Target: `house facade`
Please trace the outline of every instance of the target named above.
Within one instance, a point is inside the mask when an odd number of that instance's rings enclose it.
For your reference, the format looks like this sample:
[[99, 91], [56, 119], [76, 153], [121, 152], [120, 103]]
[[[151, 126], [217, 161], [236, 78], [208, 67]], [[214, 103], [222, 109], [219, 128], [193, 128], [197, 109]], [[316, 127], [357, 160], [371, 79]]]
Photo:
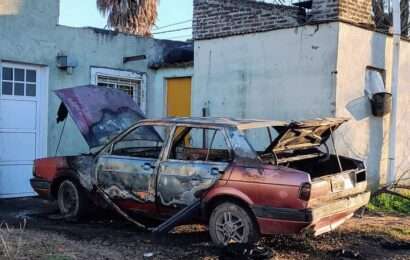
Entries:
[[88, 148], [73, 122], [69, 119], [66, 124], [56, 124], [56, 115], [60, 102], [53, 91], [57, 89], [90, 84], [121, 89], [131, 95], [148, 117], [160, 117], [176, 114], [187, 115], [190, 111], [190, 99], [177, 103], [174, 99], [181, 93], [191, 92], [192, 58], [177, 54], [189, 50], [189, 43], [158, 40], [148, 37], [141, 37], [93, 28], [75, 28], [59, 25], [59, 0], [1, 0], [0, 5], [0, 160], [0, 198], [33, 195], [28, 179], [32, 176], [32, 159], [48, 156], [77, 154], [81, 152], [87, 152]]
[[[387, 180], [389, 126], [390, 116], [377, 117], [372, 114], [369, 91], [377, 84], [384, 92], [390, 92], [391, 86], [392, 36], [385, 32], [379, 32], [373, 22], [371, 0], [350, 1], [346, 0], [322, 0], [304, 1], [298, 6], [282, 6], [247, 0], [194, 0], [194, 47], [195, 57], [192, 105], [194, 115], [201, 115], [205, 110], [209, 116], [229, 116], [245, 118], [268, 118], [282, 120], [298, 120], [321, 117], [349, 117], [351, 121], [336, 132], [336, 142], [338, 153], [367, 161], [370, 184], [372, 188], [385, 184]], [[401, 41], [400, 66], [397, 160], [398, 177], [407, 174], [410, 167], [408, 152], [410, 133], [407, 122], [410, 122], [410, 72], [410, 42], [405, 38]]]

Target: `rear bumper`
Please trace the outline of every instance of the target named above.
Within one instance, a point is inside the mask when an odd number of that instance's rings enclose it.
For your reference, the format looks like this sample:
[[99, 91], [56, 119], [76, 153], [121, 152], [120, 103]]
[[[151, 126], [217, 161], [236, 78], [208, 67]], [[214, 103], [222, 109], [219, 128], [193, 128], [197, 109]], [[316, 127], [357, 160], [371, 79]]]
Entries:
[[354, 212], [369, 203], [371, 194], [370, 192], [365, 192], [358, 195], [353, 196], [337, 200], [331, 203], [325, 204], [313, 209], [309, 209], [311, 221], [309, 226], [305, 228], [305, 231], [313, 233], [315, 235], [319, 235], [324, 233], [329, 232], [335, 229], [342, 224], [347, 220], [352, 217]]
[[40, 178], [35, 177], [31, 179], [30, 178], [30, 182], [31, 186], [36, 193], [41, 197], [43, 198], [47, 198], [49, 197], [51, 184], [47, 181]]
[[352, 216], [355, 211], [364, 206], [367, 205], [370, 199], [370, 192], [366, 192], [357, 195], [325, 203], [314, 208], [304, 209], [281, 209], [264, 206], [255, 206], [251, 208], [257, 219], [261, 233], [266, 235], [273, 234], [286, 234], [299, 233], [304, 231], [313, 233], [315, 235], [319, 235], [333, 230], [339, 226]]

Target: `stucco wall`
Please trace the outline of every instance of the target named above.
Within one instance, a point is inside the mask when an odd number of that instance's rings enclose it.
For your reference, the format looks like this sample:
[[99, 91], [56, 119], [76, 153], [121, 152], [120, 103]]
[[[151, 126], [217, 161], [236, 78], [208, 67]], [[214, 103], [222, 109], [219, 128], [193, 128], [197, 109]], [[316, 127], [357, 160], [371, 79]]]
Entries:
[[[337, 85], [336, 116], [352, 117], [352, 120], [338, 132], [337, 140], [340, 152], [355, 157], [360, 158], [367, 161], [372, 187], [386, 183], [387, 178], [389, 129], [390, 119], [389, 115], [382, 118], [372, 116], [370, 104], [364, 92], [365, 88], [365, 77], [366, 67], [370, 66], [386, 71], [386, 88], [389, 92], [391, 88], [391, 69], [392, 37], [360, 28], [348, 24], [340, 23], [337, 75]], [[408, 147], [410, 147], [410, 131], [408, 131], [408, 123], [410, 119], [410, 59], [410, 43], [402, 40], [401, 47], [399, 98], [397, 149], [397, 160], [398, 174], [402, 174], [410, 169], [410, 161], [408, 157]]]
[[[54, 0], [1, 0], [0, 7], [0, 60], [43, 65], [49, 68], [49, 86], [48, 155], [54, 155], [59, 136], [61, 132], [62, 126], [55, 123], [55, 118], [59, 103], [52, 91], [56, 89], [88, 84], [91, 82], [90, 66], [101, 67], [147, 73], [147, 91], [148, 109], [147, 113], [149, 117], [159, 117], [163, 114], [156, 114], [157, 108], [149, 100], [162, 99], [152, 86], [155, 79], [155, 71], [148, 69], [148, 60], [158, 55], [161, 48], [157, 48], [159, 43], [150, 38], [135, 37], [130, 35], [110, 33], [106, 31], [87, 28], [74, 28], [57, 25], [59, 9], [58, 1]], [[71, 120], [69, 120], [63, 135], [59, 154], [75, 154], [82, 151], [87, 151], [88, 148]], [[73, 57], [78, 61], [78, 67], [70, 74], [57, 68], [56, 63], [56, 57], [60, 52]], [[135, 61], [123, 64], [123, 56], [147, 55], [147, 60]]]
[[336, 23], [308, 26], [226, 38], [200, 41], [195, 41], [195, 58], [192, 109], [193, 115], [201, 116], [203, 107], [209, 107], [209, 116], [230, 116], [244, 118], [262, 118], [284, 120], [294, 120], [324, 116], [332, 116], [335, 112], [334, 72], [336, 68], [337, 42], [338, 27]]
[[[203, 107], [209, 107], [209, 116], [230, 116], [244, 118], [267, 118], [283, 120], [295, 120], [318, 117], [334, 116], [351, 118], [350, 122], [340, 128], [337, 132], [336, 140], [339, 153], [367, 161], [370, 184], [373, 189], [387, 181], [389, 116], [378, 118], [371, 115], [370, 103], [364, 92], [366, 69], [369, 66], [386, 71], [386, 88], [390, 91], [391, 71], [391, 37], [386, 35], [341, 22], [334, 23], [303, 27], [220, 39], [197, 41], [195, 45], [195, 57], [193, 93], [193, 114], [199, 116]], [[397, 164], [399, 177], [410, 169], [410, 161], [407, 150], [410, 145], [410, 133], [407, 126], [410, 119], [410, 61], [405, 57], [410, 57], [410, 43], [402, 40], [400, 70], [400, 89], [397, 155]]]

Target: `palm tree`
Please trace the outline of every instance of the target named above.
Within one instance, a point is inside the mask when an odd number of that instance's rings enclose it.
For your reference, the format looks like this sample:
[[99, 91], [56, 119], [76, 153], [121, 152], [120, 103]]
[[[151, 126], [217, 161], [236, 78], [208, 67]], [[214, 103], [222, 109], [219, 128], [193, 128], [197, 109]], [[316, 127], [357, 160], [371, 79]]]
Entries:
[[107, 17], [107, 26], [108, 26], [122, 32], [145, 36], [150, 36], [152, 28], [155, 24], [157, 17], [157, 5], [160, 0], [97, 0], [97, 7], [102, 14]]

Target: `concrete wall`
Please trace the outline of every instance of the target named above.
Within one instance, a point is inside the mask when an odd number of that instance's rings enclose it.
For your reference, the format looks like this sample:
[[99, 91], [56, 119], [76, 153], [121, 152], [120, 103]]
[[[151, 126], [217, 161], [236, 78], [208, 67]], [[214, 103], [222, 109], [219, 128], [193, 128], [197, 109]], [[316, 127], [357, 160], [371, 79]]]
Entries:
[[[340, 152], [355, 157], [360, 158], [367, 161], [372, 187], [386, 183], [387, 177], [388, 155], [388, 148], [390, 116], [382, 118], [372, 116], [370, 104], [364, 93], [366, 67], [370, 66], [386, 71], [386, 90], [391, 91], [391, 69], [392, 37], [383, 34], [341, 23], [339, 34], [339, 49], [338, 50], [336, 116], [352, 117], [351, 121], [339, 131], [337, 139]], [[399, 100], [397, 159], [398, 174], [402, 175], [410, 169], [410, 161], [408, 155], [408, 147], [410, 147], [410, 133], [408, 126], [410, 119], [410, 72], [410, 60], [406, 58], [410, 56], [410, 42], [402, 41], [401, 47], [400, 78], [399, 89], [400, 93]]]
[[197, 116], [201, 115], [203, 107], [209, 107], [209, 116], [230, 116], [244, 118], [259, 118], [293, 120], [333, 115], [335, 111], [335, 78], [337, 49], [338, 23], [331, 23], [312, 26], [308, 26], [226, 38], [200, 41], [195, 41], [195, 58], [192, 108], [193, 114]]
[[[387, 181], [389, 115], [382, 118], [374, 117], [371, 113], [370, 102], [365, 94], [366, 68], [370, 66], [385, 71], [386, 77], [386, 89], [390, 92], [391, 70], [391, 50], [392, 40], [389, 36], [345, 23], [333, 22], [334, 23], [290, 29], [218, 39], [198, 41], [195, 44], [195, 55], [193, 99], [193, 114], [199, 116], [203, 107], [208, 107], [211, 116], [230, 116], [244, 118], [263, 118], [285, 120], [295, 120], [319, 117], [334, 116], [351, 118], [350, 122], [340, 128], [337, 132], [336, 139], [339, 153], [367, 161], [370, 183], [372, 189]], [[410, 57], [410, 42], [402, 40], [400, 70], [400, 88], [397, 160], [398, 174], [410, 176], [410, 159], [407, 151], [410, 146], [410, 132], [407, 125], [410, 120], [410, 61], [405, 57]]]
[[[62, 126], [55, 123], [55, 117], [59, 102], [52, 91], [56, 89], [88, 84], [91, 82], [91, 76], [90, 67], [102, 67], [146, 73], [148, 86], [147, 90], [148, 110], [148, 117], [161, 117], [161, 113], [157, 114], [157, 107], [150, 104], [152, 100], [163, 99], [152, 86], [156, 80], [154, 71], [148, 69], [148, 61], [155, 58], [161, 50], [157, 47], [160, 43], [153, 39], [121, 34], [90, 28], [74, 28], [57, 25], [59, 10], [58, 0], [1, 0], [0, 5], [0, 60], [43, 65], [49, 67], [49, 108], [48, 151], [49, 155], [54, 155], [59, 136], [61, 132]], [[59, 154], [72, 154], [89, 150], [71, 119], [67, 124], [63, 137]], [[79, 65], [71, 75], [57, 68], [56, 63], [56, 56], [60, 53], [65, 53], [75, 58]], [[123, 64], [123, 57], [146, 54], [147, 60], [136, 61]]]

